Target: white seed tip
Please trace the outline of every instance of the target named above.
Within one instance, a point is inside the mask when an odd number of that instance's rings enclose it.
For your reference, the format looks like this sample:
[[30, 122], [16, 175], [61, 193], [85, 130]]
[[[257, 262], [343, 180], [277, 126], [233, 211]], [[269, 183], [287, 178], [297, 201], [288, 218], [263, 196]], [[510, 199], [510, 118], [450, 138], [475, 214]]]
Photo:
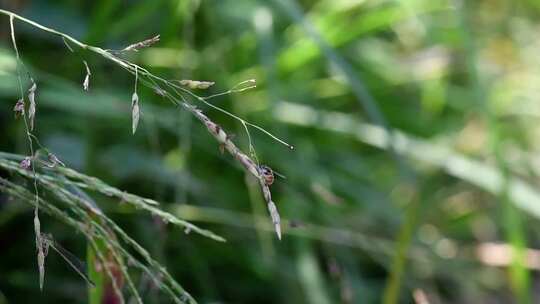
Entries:
[[275, 224], [275, 228], [276, 232], [277, 235], [279, 240], [281, 240], [281, 231], [280, 224]]

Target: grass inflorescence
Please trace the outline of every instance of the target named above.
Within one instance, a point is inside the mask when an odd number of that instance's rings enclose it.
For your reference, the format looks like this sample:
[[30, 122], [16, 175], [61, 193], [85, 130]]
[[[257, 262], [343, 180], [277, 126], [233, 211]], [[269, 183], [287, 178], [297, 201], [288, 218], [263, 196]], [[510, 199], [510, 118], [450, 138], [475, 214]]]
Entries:
[[[70, 261], [52, 235], [43, 232], [39, 216], [40, 211], [55, 217], [83, 234], [86, 238], [95, 258], [108, 277], [117, 299], [124, 304], [123, 284], [127, 283], [127, 288], [135, 302], [143, 303], [128, 270], [130, 267], [138, 269], [177, 303], [194, 303], [194, 299], [180, 286], [161, 264], [154, 259], [147, 251], [106, 215], [87, 193], [97, 193], [113, 198], [149, 213], [165, 222], [181, 227], [217, 241], [225, 241], [222, 237], [192, 224], [160, 209], [156, 201], [125, 192], [109, 185], [97, 178], [89, 176], [68, 167], [57, 157], [40, 144], [33, 132], [36, 125], [35, 119], [38, 107], [37, 96], [38, 86], [22, 62], [16, 40], [14, 21], [18, 20], [46, 32], [59, 36], [71, 53], [77, 53], [77, 48], [98, 55], [124, 69], [135, 77], [134, 90], [131, 101], [132, 115], [132, 132], [135, 133], [143, 115], [141, 102], [137, 93], [138, 85], [142, 84], [161, 96], [190, 113], [202, 123], [217, 142], [222, 151], [228, 151], [246, 172], [258, 180], [277, 236], [281, 240], [281, 220], [276, 206], [272, 199], [268, 178], [260, 168], [267, 168], [259, 164], [251, 139], [250, 128], [254, 128], [293, 150], [292, 146], [259, 126], [209, 102], [213, 98], [228, 94], [238, 93], [257, 87], [254, 79], [244, 81], [224, 92], [204, 97], [194, 93], [193, 89], [205, 89], [215, 84], [210, 81], [184, 80], [169, 80], [153, 74], [146, 69], [121, 57], [126, 53], [149, 47], [159, 41], [159, 35], [130, 45], [120, 50], [108, 50], [86, 44], [62, 32], [49, 28], [11, 12], [0, 9], [0, 14], [9, 16], [12, 41], [17, 60], [17, 73], [21, 95], [14, 108], [15, 115], [23, 118], [28, 142], [29, 156], [0, 153], [0, 168], [33, 183], [33, 192], [9, 180], [0, 178], [0, 190], [34, 207], [34, 223], [40, 280], [40, 288], [44, 288], [45, 260], [50, 248], [59, 253], [90, 286], [94, 284], [75, 262]], [[232, 142], [232, 137], [223, 128], [213, 121], [195, 104], [202, 104], [226, 114], [241, 123], [249, 140], [249, 153], [245, 153]], [[81, 86], [85, 92], [90, 89], [91, 70], [87, 60], [82, 59], [85, 76]], [[30, 83], [25, 97], [23, 76], [25, 72]], [[61, 207], [55, 204], [60, 201]]]

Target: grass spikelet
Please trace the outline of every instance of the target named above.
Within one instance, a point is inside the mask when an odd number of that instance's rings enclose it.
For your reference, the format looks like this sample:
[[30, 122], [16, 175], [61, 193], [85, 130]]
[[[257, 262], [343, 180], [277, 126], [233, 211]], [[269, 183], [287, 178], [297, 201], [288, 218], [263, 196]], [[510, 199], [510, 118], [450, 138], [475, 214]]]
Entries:
[[33, 131], [36, 111], [35, 92], [37, 88], [37, 87], [36, 83], [32, 81], [32, 85], [28, 91], [29, 108], [28, 109], [28, 117], [30, 125], [30, 131]]
[[83, 90], [85, 91], [89, 91], [89, 85], [91, 73], [90, 69], [87, 62], [84, 59], [83, 61], [85, 68], [86, 72], [85, 77], [83, 83]]
[[132, 106], [131, 104], [132, 110], [132, 132], [134, 135], [136, 131], [138, 126], [140, 115], [139, 98], [137, 93], [135, 91], [132, 96]]

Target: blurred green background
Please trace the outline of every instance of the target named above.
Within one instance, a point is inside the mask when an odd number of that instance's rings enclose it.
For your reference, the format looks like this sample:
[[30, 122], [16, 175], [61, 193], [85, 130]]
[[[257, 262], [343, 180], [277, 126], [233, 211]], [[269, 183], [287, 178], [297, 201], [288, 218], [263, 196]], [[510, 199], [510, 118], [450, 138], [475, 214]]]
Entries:
[[[273, 197], [284, 220], [284, 240], [276, 240], [259, 190], [230, 155], [220, 153], [216, 142], [193, 116], [147, 89], [139, 87], [142, 116], [137, 134], [131, 135], [131, 99], [134, 77], [96, 55], [71, 53], [59, 38], [16, 21], [16, 32], [20, 56], [38, 84], [36, 134], [41, 142], [72, 168], [101, 179], [121, 189], [162, 202], [162, 208], [228, 239], [224, 244], [168, 226], [147, 215], [109, 201], [97, 201], [104, 211], [150, 251], [200, 303], [540, 303], [540, 225], [540, 148], [538, 119], [540, 114], [540, 2], [535, 0], [325, 0], [315, 1], [285, 0], [262, 1], [238, 0], [112, 0], [74, 1], [0, 0], [1, 7], [71, 35], [84, 42], [115, 50], [160, 33], [159, 44], [124, 57], [168, 79], [193, 79], [217, 82], [210, 90], [195, 92], [202, 96], [225, 91], [244, 79], [257, 79], [257, 89], [212, 99], [213, 103], [259, 125], [295, 146], [292, 151], [255, 129], [251, 135], [259, 160], [287, 177], [272, 184]], [[39, 292], [31, 207], [0, 193], [0, 303], [86, 303], [86, 284], [57, 256], [48, 256], [45, 291]], [[0, 151], [28, 155], [23, 125], [11, 112], [18, 97], [15, 59], [9, 36], [9, 17], [0, 15]], [[85, 260], [85, 238], [55, 219], [42, 215], [42, 226], [74, 254]], [[198, 107], [235, 136], [234, 142], [248, 152], [248, 139], [240, 123], [199, 103]], [[170, 299], [141, 279], [135, 283], [147, 303], [170, 303]], [[81, 90], [85, 72], [83, 58], [91, 66], [90, 92]]]

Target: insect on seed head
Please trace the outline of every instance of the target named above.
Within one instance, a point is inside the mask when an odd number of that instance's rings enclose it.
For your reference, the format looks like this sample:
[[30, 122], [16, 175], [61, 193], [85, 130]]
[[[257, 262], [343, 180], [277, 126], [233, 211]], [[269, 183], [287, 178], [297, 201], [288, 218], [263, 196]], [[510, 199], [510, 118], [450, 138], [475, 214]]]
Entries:
[[268, 185], [269, 186], [273, 184], [274, 180], [275, 179], [274, 174], [271, 168], [265, 165], [261, 165], [258, 167], [259, 171], [259, 172], [264, 179], [267, 186]]

